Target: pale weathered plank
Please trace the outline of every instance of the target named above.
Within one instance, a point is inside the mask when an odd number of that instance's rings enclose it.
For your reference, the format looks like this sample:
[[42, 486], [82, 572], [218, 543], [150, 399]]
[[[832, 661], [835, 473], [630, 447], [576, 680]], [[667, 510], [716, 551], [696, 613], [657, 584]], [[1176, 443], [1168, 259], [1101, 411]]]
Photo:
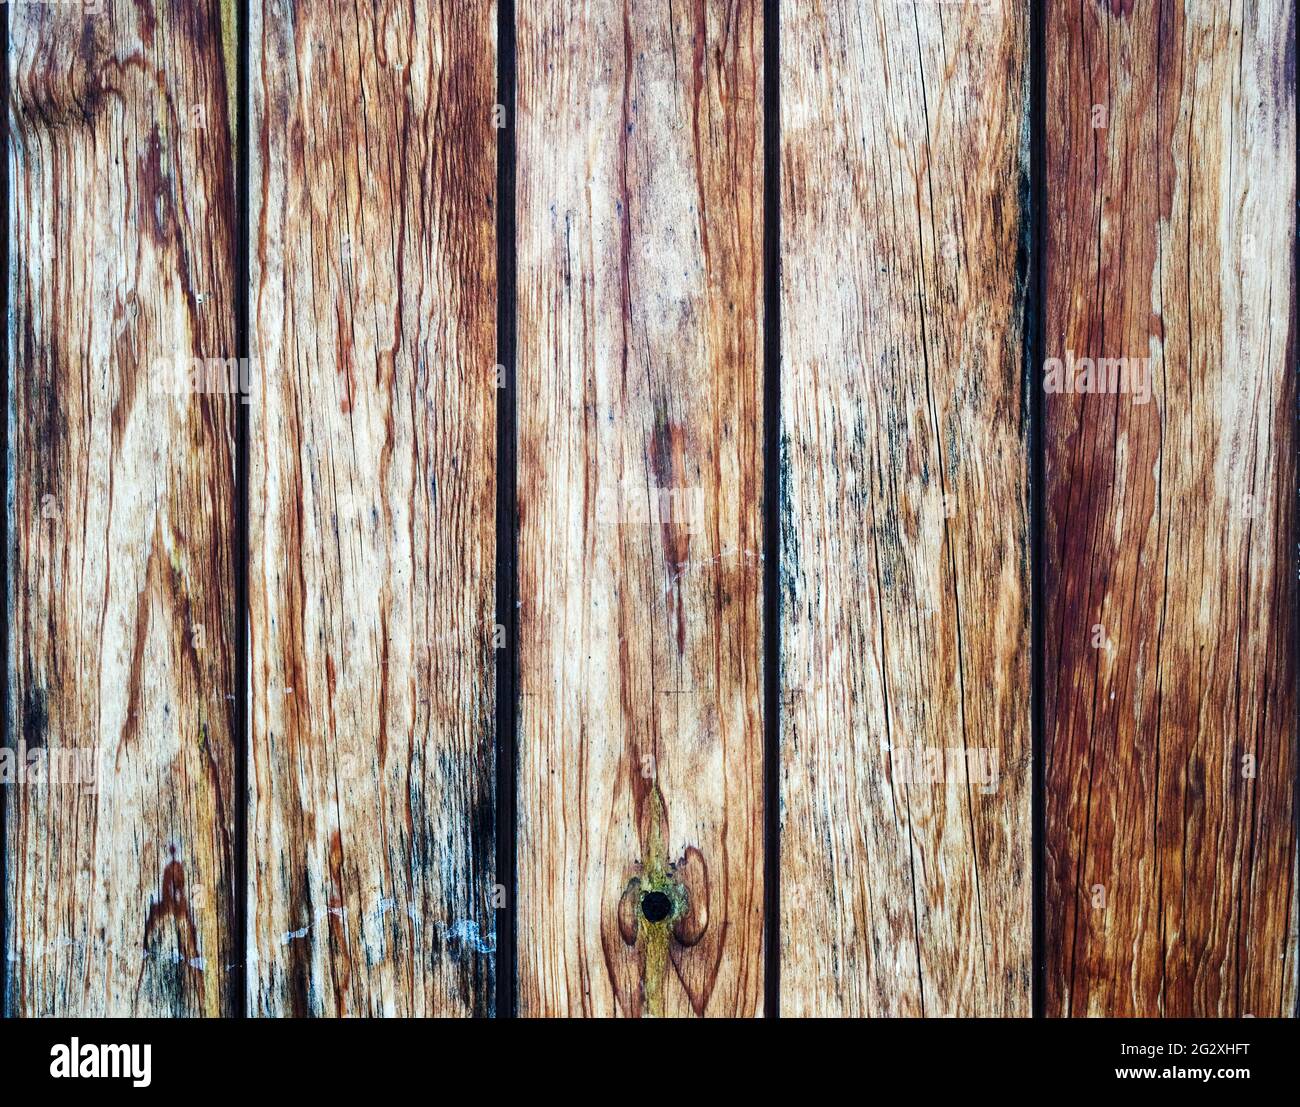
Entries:
[[1022, 359], [1027, 178], [1028, 4], [901, 4], [891, 0], [834, 0], [821, 5], [782, 4], [782, 440], [781, 1011], [783, 1015], [1028, 1015], [1031, 939], [1028, 456]]
[[1047, 1013], [1051, 1016], [1273, 1016], [1294, 1014], [1296, 1000], [1295, 689], [1296, 390], [1294, 7], [1290, 0], [1125, 2], [1050, 5], [1047, 39], [1048, 265], [1046, 399]]
[[494, 982], [493, 602], [495, 421], [495, 10], [489, 1], [393, 0], [354, 6], [253, 1], [251, 19], [252, 350], [258, 361], [250, 424], [250, 539], [249, 1008], [253, 1014], [425, 1016], [490, 1012]]
[[[8, 958], [7, 1012], [12, 1015], [220, 1015], [235, 1010], [234, 949], [234, 455], [235, 398], [174, 388], [192, 358], [225, 359], [234, 356], [235, 199], [228, 106], [233, 96], [234, 4], [117, 0], [110, 4], [18, 4], [9, 8], [10, 122], [9, 514], [10, 704], [5, 723]], [[46, 784], [14, 781], [14, 767], [45, 762]]]
[[524, 1015], [754, 1015], [762, 1011], [761, 560], [762, 14], [756, 0], [705, 0], [697, 5], [598, 0], [583, 6], [545, 0], [518, 7], [518, 471], [521, 704], [519, 730], [519, 1007]]

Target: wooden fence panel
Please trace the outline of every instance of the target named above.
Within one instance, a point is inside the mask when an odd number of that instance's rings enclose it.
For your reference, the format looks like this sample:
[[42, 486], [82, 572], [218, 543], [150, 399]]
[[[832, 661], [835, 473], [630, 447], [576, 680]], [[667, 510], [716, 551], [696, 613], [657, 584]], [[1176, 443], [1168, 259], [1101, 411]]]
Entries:
[[257, 360], [250, 426], [250, 534], [249, 1011], [254, 1014], [419, 1016], [491, 1012], [495, 977], [494, 660], [495, 278], [495, 9], [489, 1], [391, 0], [358, 6], [253, 1], [251, 21], [252, 350]]
[[[489, 1015], [504, 971], [523, 1015], [755, 1016], [777, 999], [783, 1015], [1029, 1016], [1033, 952], [1032, 702], [1042, 706], [1042, 997], [1048, 1016], [1294, 1016], [1300, 879], [1297, 845], [1297, 393], [1295, 11], [1294, 1], [787, 0], [780, 8], [780, 212], [764, 212], [764, 8], [760, 0], [542, 0], [517, 6], [502, 79], [518, 102], [499, 105], [495, 0], [250, 0], [242, 33], [235, 0], [90, 0], [5, 4], [9, 135], [5, 731], [1, 748], [5, 1015]], [[515, 115], [515, 203], [518, 310], [497, 318], [498, 129]], [[497, 612], [497, 481], [515, 509], [518, 613]], [[514, 756], [496, 733], [496, 648], [519, 681]], [[780, 320], [763, 314], [765, 215], [780, 216]], [[249, 282], [238, 273], [238, 129], [248, 137]], [[496, 917], [514, 882], [518, 965], [498, 965]], [[779, 413], [764, 407], [764, 327], [782, 341]], [[764, 718], [765, 648], [779, 656], [780, 720]], [[779, 626], [764, 625], [764, 555], [778, 558]], [[1031, 13], [1045, 49], [1043, 102], [1030, 100]], [[498, 830], [516, 819], [516, 872], [497, 873]], [[1037, 561], [1043, 656], [1031, 658], [1031, 566]], [[517, 372], [498, 365], [497, 327], [518, 331]], [[1042, 212], [1031, 208], [1031, 129], [1044, 167]], [[240, 303], [250, 318], [251, 364], [235, 358]], [[248, 36], [248, 103], [235, 90], [240, 33]], [[780, 739], [765, 797], [765, 727]], [[779, 842], [765, 841], [764, 804], [776, 804]], [[1030, 512], [1034, 447], [1046, 479]], [[1045, 297], [1029, 300], [1036, 249]]]
[[1031, 999], [1030, 560], [1026, 383], [1022, 366], [1028, 234], [1028, 2], [953, 5], [835, 0], [822, 5], [781, 5], [782, 249], [781, 573], [782, 643], [780, 968], [782, 1015], [1029, 1015]]
[[1280, 0], [1238, 5], [1131, 0], [1124, 4], [1051, 4], [1047, 35], [1047, 159], [1046, 540], [1047, 1014], [1057, 1016], [1274, 1016], [1294, 1013], [1296, 997], [1295, 777], [1296, 699], [1296, 393], [1294, 5]]
[[756, 1015], [763, 1008], [761, 467], [762, 433], [762, 5], [755, 1], [632, 4], [598, 0], [583, 7], [548, 0], [518, 7], [518, 467], [521, 703], [519, 729], [519, 1004], [522, 1015], [639, 1014]]
[[235, 398], [221, 391], [187, 394], [192, 357], [224, 370], [234, 348], [235, 191], [229, 109], [233, 100], [234, 8], [203, 0], [147, 0], [141, 4], [21, 4], [9, 6], [10, 119], [8, 484], [9, 708], [6, 720], [7, 1011], [10, 1015], [157, 1016], [230, 1014], [235, 1008], [234, 765]]

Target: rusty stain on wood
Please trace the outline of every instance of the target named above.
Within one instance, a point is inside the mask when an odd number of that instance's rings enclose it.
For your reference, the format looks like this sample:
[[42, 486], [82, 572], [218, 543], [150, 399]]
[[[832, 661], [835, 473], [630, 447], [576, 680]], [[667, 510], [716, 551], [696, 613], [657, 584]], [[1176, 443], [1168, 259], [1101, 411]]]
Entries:
[[1276, 0], [1248, 6], [1132, 0], [1122, 5], [1051, 5], [1047, 32], [1047, 309], [1046, 540], [1047, 1015], [1224, 1017], [1293, 1015], [1296, 1003], [1296, 467], [1295, 108], [1294, 5]]
[[252, 6], [252, 346], [257, 365], [250, 415], [250, 532], [249, 1011], [269, 1015], [438, 1015], [491, 1013], [495, 982], [493, 715], [493, 522], [495, 450], [495, 6], [428, 0], [355, 6], [253, 2]]
[[[580, 8], [552, 1], [518, 8], [518, 74], [520, 666], [519, 786], [519, 1007], [522, 1015], [757, 1015], [762, 1011], [761, 382], [762, 12], [759, 3], [637, 4], [603, 0]], [[653, 891], [671, 895], [672, 913], [653, 922], [637, 907]]]
[[169, 386], [199, 358], [222, 365], [234, 352], [235, 198], [222, 13], [217, 3], [158, 1], [86, 17], [80, 5], [20, 4], [9, 9], [11, 222], [8, 589], [12, 623], [6, 748], [24, 759], [38, 753], [48, 779], [6, 788], [8, 957], [7, 1013], [33, 1016], [225, 1016], [235, 1012], [233, 835], [241, 801], [234, 794], [234, 397], [179, 393]]

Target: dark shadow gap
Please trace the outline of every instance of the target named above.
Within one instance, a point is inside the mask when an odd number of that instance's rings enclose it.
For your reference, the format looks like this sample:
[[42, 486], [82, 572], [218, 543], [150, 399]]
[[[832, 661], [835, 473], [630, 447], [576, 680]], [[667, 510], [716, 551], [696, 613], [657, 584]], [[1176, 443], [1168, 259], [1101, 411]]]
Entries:
[[[497, 130], [497, 353], [500, 378], [497, 382], [496, 549], [495, 608], [506, 646], [496, 651], [495, 698], [496, 857], [497, 881], [505, 890], [504, 905], [496, 908], [496, 1018], [513, 1018], [516, 1013], [516, 904], [517, 900], [516, 723], [518, 659], [516, 563], [518, 542], [516, 450], [516, 278], [515, 181], [516, 152], [515, 117], [516, 62], [514, 0], [497, 0], [497, 103], [504, 106], [504, 126]], [[500, 902], [493, 888], [494, 903]]]
[[765, 0], [763, 58], [764, 86], [763, 308], [763, 599], [764, 621], [763, 662], [764, 684], [763, 784], [764, 800], [764, 1013], [769, 1018], [780, 1017], [780, 839], [779, 835], [780, 667], [780, 498], [781, 494], [780, 401], [780, 60], [780, 0]]

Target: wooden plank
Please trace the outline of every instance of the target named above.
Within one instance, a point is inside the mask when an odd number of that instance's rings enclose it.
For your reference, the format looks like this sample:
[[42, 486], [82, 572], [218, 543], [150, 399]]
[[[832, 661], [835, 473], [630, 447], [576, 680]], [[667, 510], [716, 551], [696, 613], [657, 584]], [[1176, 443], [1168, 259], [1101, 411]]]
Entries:
[[250, 765], [249, 1009], [256, 1015], [417, 1015], [490, 1014], [495, 979], [493, 713], [495, 386], [495, 9], [489, 1], [395, 0], [356, 5], [251, 3], [253, 257], [250, 317], [258, 372], [250, 424]]
[[782, 152], [782, 643], [780, 967], [782, 1015], [1029, 1015], [1031, 943], [1028, 449], [1023, 358], [1028, 122], [1028, 4], [899, 4], [891, 0], [836, 0], [820, 5], [781, 5]]
[[709, 0], [693, 5], [595, 0], [582, 8], [549, 0], [518, 8], [518, 473], [521, 700], [519, 726], [519, 1005], [522, 1015], [756, 1015], [763, 1004], [761, 560], [762, 12], [757, 2]]
[[[234, 905], [234, 397], [171, 387], [193, 358], [226, 360], [234, 355], [235, 192], [228, 108], [233, 96], [234, 8], [213, 2], [152, 0], [137, 4], [17, 4], [9, 8], [10, 125], [9, 510], [10, 700], [5, 724], [8, 918], [6, 1011], [12, 1015], [152, 1016], [219, 1015], [233, 1013]], [[13, 773], [44, 764], [46, 783], [18, 782]]]
[[1295, 684], [1296, 388], [1294, 6], [1284, 0], [1239, 4], [1129, 2], [1050, 5], [1047, 29], [1048, 284], [1045, 356], [1046, 416], [1047, 1014], [1057, 1016], [1275, 1016], [1296, 1012]]

